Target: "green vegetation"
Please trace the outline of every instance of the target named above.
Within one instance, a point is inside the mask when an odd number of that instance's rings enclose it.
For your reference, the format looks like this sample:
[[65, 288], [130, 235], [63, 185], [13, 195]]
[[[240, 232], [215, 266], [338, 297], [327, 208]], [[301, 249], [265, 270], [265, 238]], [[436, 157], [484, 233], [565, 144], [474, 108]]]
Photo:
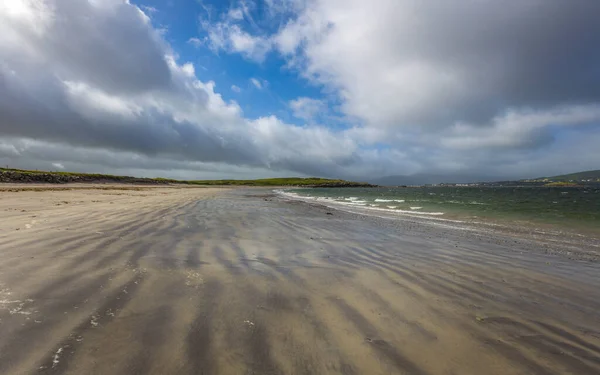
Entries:
[[77, 182], [81, 183], [96, 182], [132, 183], [147, 184], [160, 184], [177, 183], [178, 181], [169, 179], [149, 178], [139, 178], [128, 176], [120, 176], [101, 174], [80, 173], [74, 172], [50, 171], [39, 171], [3, 168], [0, 168], [0, 182], [27, 183], [70, 183]]
[[122, 183], [149, 184], [186, 184], [191, 185], [224, 186], [288, 186], [311, 187], [368, 187], [373, 185], [365, 183], [359, 183], [336, 179], [310, 178], [301, 178], [297, 177], [287, 178], [278, 178], [247, 180], [191, 180], [187, 181], [161, 178], [141, 178], [126, 176], [120, 176], [101, 174], [95, 174], [68, 172], [53, 172], [0, 168], [0, 182], [27, 183], [71, 183], [75, 182], [84, 183], [101, 183], [105, 182]]
[[543, 186], [550, 187], [574, 187], [581, 186], [576, 183], [564, 181], [557, 181], [555, 182], [550, 182], [543, 185]]
[[547, 177], [547, 179], [555, 181], [582, 181], [587, 180], [596, 181], [600, 181], [600, 170], [593, 170], [591, 171], [586, 171], [550, 177]]
[[568, 174], [549, 177], [538, 177], [540, 178], [522, 180], [522, 182], [528, 183], [541, 184], [544, 186], [561, 186], [568, 187], [566, 186], [597, 185], [600, 181], [600, 170], [593, 170], [591, 171], [586, 171]]

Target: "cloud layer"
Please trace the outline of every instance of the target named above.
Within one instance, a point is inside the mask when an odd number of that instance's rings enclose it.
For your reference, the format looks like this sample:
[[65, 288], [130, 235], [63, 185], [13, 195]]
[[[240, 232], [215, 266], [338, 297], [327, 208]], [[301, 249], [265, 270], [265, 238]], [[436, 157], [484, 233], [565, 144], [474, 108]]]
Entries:
[[307, 1], [303, 10], [272, 37], [281, 53], [297, 57], [299, 67], [304, 75], [315, 81], [335, 88], [343, 99], [345, 112], [363, 118], [369, 125], [384, 127], [409, 127], [420, 126], [449, 127], [458, 121], [489, 126], [490, 120], [511, 108], [533, 108], [542, 110], [573, 103], [597, 103], [600, 98], [600, 86], [596, 85], [600, 78], [600, 50], [594, 47], [600, 40], [600, 24], [595, 20], [600, 11], [600, 3], [585, 0], [563, 1], [559, 0], [457, 1], [440, 3], [406, 0], [380, 0], [373, 3], [357, 0]]
[[[54, 159], [80, 160], [69, 155], [70, 147], [83, 147], [135, 154], [156, 159], [158, 165], [166, 160], [179, 162], [181, 168], [193, 167], [193, 162], [216, 163], [302, 173], [326, 174], [353, 159], [357, 147], [343, 136], [335, 136], [322, 127], [301, 128], [286, 124], [272, 117], [249, 120], [244, 118], [236, 102], [227, 102], [217, 93], [213, 82], [201, 82], [195, 76], [193, 64], [177, 64], [172, 52], [141, 10], [130, 4], [118, 1], [88, 2], [62, 0], [51, 3], [25, 1], [6, 4], [0, 12], [0, 58], [0, 132], [14, 143], [16, 139], [30, 139], [63, 146], [64, 153], [59, 155], [52, 147]], [[31, 142], [17, 142], [18, 148], [11, 148], [13, 157], [31, 151]], [[265, 85], [255, 79], [258, 89]]]
[[[522, 176], [598, 167], [600, 151], [580, 146], [600, 139], [600, 23], [596, 22], [600, 3], [585, 0], [453, 1], [444, 4], [403, 0], [360, 1], [356, 0], [266, 0], [262, 16], [281, 25], [273, 32], [251, 33], [241, 23], [254, 7], [232, 7], [215, 22], [200, 22], [205, 34], [186, 37], [195, 47], [240, 54], [251, 61], [263, 62], [270, 53], [277, 54], [303, 78], [331, 94], [347, 126], [333, 130], [326, 102], [320, 98], [299, 97], [288, 104], [295, 117], [306, 121], [306, 126], [294, 126], [270, 115], [248, 120], [236, 102], [223, 100], [212, 81], [200, 82], [191, 63], [178, 61], [177, 54], [150, 22], [153, 11], [120, 0], [16, 0], [0, 4], [0, 162], [34, 167], [52, 165], [68, 168], [167, 174], [181, 177], [297, 174], [367, 178], [380, 175], [469, 170]], [[265, 82], [249, 76], [254, 88], [265, 89]], [[557, 166], [555, 154], [565, 154]]]

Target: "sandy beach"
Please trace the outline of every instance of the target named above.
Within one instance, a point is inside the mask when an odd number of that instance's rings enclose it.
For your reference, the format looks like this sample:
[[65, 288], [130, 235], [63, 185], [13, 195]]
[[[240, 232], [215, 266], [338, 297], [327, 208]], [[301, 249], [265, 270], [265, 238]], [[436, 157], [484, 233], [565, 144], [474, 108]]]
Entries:
[[[565, 252], [545, 250], [562, 244], [516, 235], [449, 228], [424, 222], [371, 217], [279, 197], [269, 189], [252, 189], [66, 185], [0, 185], [0, 374], [478, 374], [600, 374], [600, 264], [596, 261], [571, 259]], [[584, 253], [591, 254], [597, 244], [585, 243]]]

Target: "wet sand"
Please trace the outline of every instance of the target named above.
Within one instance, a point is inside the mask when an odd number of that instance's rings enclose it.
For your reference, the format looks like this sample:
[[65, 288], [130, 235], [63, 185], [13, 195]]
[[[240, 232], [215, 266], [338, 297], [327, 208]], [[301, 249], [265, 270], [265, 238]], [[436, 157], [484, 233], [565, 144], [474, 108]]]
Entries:
[[281, 198], [264, 189], [183, 188], [156, 187], [32, 191], [5, 187], [0, 196], [0, 374], [504, 374], [600, 374], [600, 264], [543, 252], [543, 239], [521, 240], [514, 236], [435, 226], [422, 222], [374, 218]]

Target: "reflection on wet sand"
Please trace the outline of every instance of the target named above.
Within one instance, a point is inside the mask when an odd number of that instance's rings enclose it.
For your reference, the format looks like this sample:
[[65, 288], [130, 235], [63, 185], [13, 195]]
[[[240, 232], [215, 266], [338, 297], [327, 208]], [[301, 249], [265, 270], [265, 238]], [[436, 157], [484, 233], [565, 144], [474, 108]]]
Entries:
[[47, 373], [94, 374], [528, 374], [598, 374], [600, 370], [600, 268], [597, 263], [583, 263], [537, 253], [523, 243], [446, 231], [425, 224], [409, 225], [351, 215], [300, 202], [286, 201], [259, 190], [149, 188], [137, 190], [85, 190], [1, 193], [0, 208], [5, 215], [0, 222], [0, 374]]

